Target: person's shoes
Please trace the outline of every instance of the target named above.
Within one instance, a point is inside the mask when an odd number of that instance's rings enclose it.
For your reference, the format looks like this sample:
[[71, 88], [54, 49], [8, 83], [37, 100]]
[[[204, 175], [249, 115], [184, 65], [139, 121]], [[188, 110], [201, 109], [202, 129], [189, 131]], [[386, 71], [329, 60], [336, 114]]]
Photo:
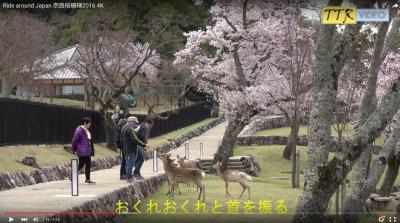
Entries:
[[124, 176], [123, 174], [121, 177], [120, 175], [120, 180], [125, 180], [126, 178], [125, 174]]
[[130, 183], [134, 182], [134, 178], [132, 178], [125, 180], [128, 182], [126, 183]]
[[85, 183], [90, 184], [95, 184], [95, 182], [91, 180], [85, 180]]
[[145, 178], [144, 177], [140, 175], [136, 175], [135, 178], [138, 180], [144, 180]]

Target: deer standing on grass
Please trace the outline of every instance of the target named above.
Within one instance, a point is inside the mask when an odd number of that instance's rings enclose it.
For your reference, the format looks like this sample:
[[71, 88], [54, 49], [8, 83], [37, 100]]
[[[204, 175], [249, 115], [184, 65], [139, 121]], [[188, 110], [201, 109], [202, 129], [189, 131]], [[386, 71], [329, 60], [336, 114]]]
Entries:
[[229, 196], [230, 197], [231, 196], [228, 190], [229, 181], [230, 182], [236, 182], [240, 184], [243, 188], [243, 190], [239, 198], [240, 199], [247, 188], [249, 196], [249, 201], [250, 199], [250, 188], [249, 181], [252, 181], [252, 177], [247, 174], [241, 171], [227, 170], [223, 167], [222, 163], [218, 161], [217, 163], [212, 166], [217, 171], [217, 175], [221, 177], [225, 182], [225, 185], [226, 193], [225, 197]]
[[[168, 180], [168, 192], [165, 194], [168, 195], [171, 193], [172, 183], [171, 174], [168, 168], [167, 167], [169, 164], [167, 160], [163, 158], [166, 156], [168, 156], [171, 154], [164, 155], [166, 154], [158, 154], [158, 157], [162, 160], [163, 164], [164, 171], [167, 176]], [[177, 185], [177, 189], [180, 196], [181, 193], [179, 187], [179, 185]]]
[[[185, 168], [196, 168], [200, 170], [202, 170], [202, 165], [200, 161], [198, 160], [187, 160], [186, 157], [187, 156], [181, 157], [178, 155], [177, 156], [178, 162], [180, 166], [180, 167]], [[197, 186], [196, 192], [197, 192], [199, 188]]]
[[205, 176], [205, 173], [200, 170], [196, 168], [185, 168], [177, 167], [173, 165], [173, 161], [174, 160], [170, 159], [170, 154], [164, 155], [166, 154], [160, 154], [159, 157], [163, 162], [164, 163], [164, 167], [169, 174], [172, 182], [172, 186], [170, 196], [170, 200], [174, 199], [174, 195], [176, 186], [180, 183], [188, 183], [192, 182], [197, 185], [200, 189], [198, 200], [200, 200], [202, 194], [203, 196], [202, 200], [204, 203], [205, 199], [205, 187], [203, 183], [203, 180]]

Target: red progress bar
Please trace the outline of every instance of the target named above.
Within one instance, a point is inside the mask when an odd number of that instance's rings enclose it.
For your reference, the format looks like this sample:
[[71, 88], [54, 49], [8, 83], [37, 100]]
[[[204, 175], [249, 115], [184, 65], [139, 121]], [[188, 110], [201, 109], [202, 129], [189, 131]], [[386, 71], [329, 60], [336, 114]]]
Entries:
[[79, 214], [96, 215], [117, 215], [120, 213], [112, 212], [4, 212], [5, 215], [19, 215], [17, 214], [26, 215], [30, 215], [28, 214], [37, 215], [49, 215], [47, 214], [62, 215]]

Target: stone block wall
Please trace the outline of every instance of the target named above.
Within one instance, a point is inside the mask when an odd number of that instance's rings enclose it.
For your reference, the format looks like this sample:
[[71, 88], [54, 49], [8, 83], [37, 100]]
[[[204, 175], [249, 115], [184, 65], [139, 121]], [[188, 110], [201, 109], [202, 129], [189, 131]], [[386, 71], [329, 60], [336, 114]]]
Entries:
[[288, 123], [285, 117], [283, 116], [273, 116], [269, 117], [261, 116], [256, 116], [251, 122], [250, 124], [245, 127], [239, 135], [239, 137], [253, 135], [258, 131], [264, 130], [267, 129], [278, 128], [283, 127], [288, 125]]

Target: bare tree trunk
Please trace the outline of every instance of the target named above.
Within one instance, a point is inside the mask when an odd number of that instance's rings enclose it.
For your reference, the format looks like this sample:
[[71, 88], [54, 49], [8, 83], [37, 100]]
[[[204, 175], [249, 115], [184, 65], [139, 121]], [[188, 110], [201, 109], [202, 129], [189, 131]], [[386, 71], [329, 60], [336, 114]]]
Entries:
[[1, 89], [1, 97], [10, 97], [11, 93], [11, 87], [10, 89], [8, 78], [5, 76], [1, 76], [1, 84], [2, 82]]
[[294, 117], [291, 122], [291, 130], [289, 138], [287, 144], [284, 149], [283, 156], [284, 159], [286, 159], [290, 160], [295, 149], [297, 144], [297, 140], [299, 129], [299, 120], [295, 117]]
[[229, 160], [229, 157], [233, 155], [233, 151], [237, 137], [242, 130], [243, 130], [246, 125], [247, 124], [239, 121], [240, 120], [235, 120], [233, 121], [229, 121], [225, 131], [224, 136], [216, 154], [214, 157], [214, 163], [218, 161], [222, 162], [225, 167], [228, 162]]
[[400, 162], [400, 152], [398, 152], [395, 156], [393, 152], [388, 158], [388, 167], [385, 176], [383, 184], [380, 189], [379, 192], [380, 195], [385, 196], [389, 196], [392, 191], [392, 188], [395, 181], [398, 176], [399, 172]]
[[[398, 142], [400, 135], [400, 125], [398, 122], [397, 124], [383, 145], [381, 150], [378, 155], [378, 159], [373, 162], [372, 166], [367, 178], [366, 183], [364, 190], [355, 195], [357, 195], [357, 204], [361, 206], [358, 208], [352, 207], [348, 207], [344, 206], [344, 208], [353, 208], [353, 210], [359, 210], [360, 212], [364, 210], [365, 203], [368, 198], [372, 192], [376, 191], [376, 187], [385, 169], [387, 162], [390, 168], [391, 157], [394, 157], [393, 152], [396, 147], [396, 143]], [[347, 222], [354, 222], [358, 220], [358, 216], [357, 214], [346, 212], [344, 217]], [[395, 176], [394, 180], [397, 175], [397, 172]], [[347, 202], [345, 205], [349, 205]]]
[[[365, 204], [365, 200], [361, 199], [363, 191], [366, 190], [370, 161], [372, 156], [370, 146], [368, 146], [361, 155], [354, 167], [352, 173], [352, 178], [350, 184], [350, 189], [346, 197], [345, 205], [343, 209], [344, 213], [352, 213], [348, 216], [354, 221], [357, 221], [358, 215], [357, 213], [361, 213]], [[362, 101], [360, 110], [361, 114], [358, 125], [360, 126], [364, 124], [364, 123], [371, 113], [375, 110], [377, 102], [376, 97], [376, 86], [378, 73], [381, 63], [382, 52], [389, 23], [381, 23], [375, 42], [373, 56], [371, 60], [371, 64], [368, 77], [367, 89]]]
[[116, 128], [110, 114], [106, 111], [108, 110], [103, 108], [100, 111], [101, 115], [103, 119], [103, 124], [106, 136], [106, 144], [109, 149], [115, 150], [117, 149], [116, 145], [115, 134], [115, 130]]
[[[308, 158], [307, 165], [304, 171], [305, 180], [303, 193], [299, 200], [296, 210], [296, 214], [294, 218], [294, 222], [324, 222], [328, 204], [332, 196], [344, 179], [334, 176], [331, 180], [329, 175], [334, 174], [336, 163], [328, 162], [331, 132], [331, 124], [333, 123], [334, 105], [336, 101], [338, 80], [339, 76], [344, 65], [351, 55], [352, 49], [350, 45], [354, 36], [358, 34], [361, 27], [359, 24], [346, 27], [340, 40], [333, 44], [333, 39], [335, 28], [332, 26], [321, 26], [316, 47], [315, 59], [316, 61], [314, 94], [314, 102], [311, 109], [310, 116], [310, 129], [308, 149]], [[343, 2], [340, 0], [329, 0], [328, 6], [340, 6]]]
[[[336, 80], [335, 74], [331, 67], [332, 39], [334, 27], [328, 26], [323, 26], [320, 31], [316, 49], [316, 64], [317, 64], [315, 77], [314, 98], [314, 102], [311, 109], [310, 118], [310, 131], [308, 149], [308, 158], [307, 165], [304, 171], [305, 180], [303, 193], [299, 200], [296, 210], [296, 215], [293, 222], [311, 222], [318, 221], [323, 222], [323, 216], [327, 208], [328, 203], [335, 189], [331, 188], [323, 188], [317, 184], [321, 177], [319, 171], [319, 166], [328, 161], [329, 147], [328, 149], [331, 132], [332, 116], [334, 109], [334, 103], [336, 100], [337, 88], [334, 87]], [[327, 191], [331, 189], [331, 192]]]

